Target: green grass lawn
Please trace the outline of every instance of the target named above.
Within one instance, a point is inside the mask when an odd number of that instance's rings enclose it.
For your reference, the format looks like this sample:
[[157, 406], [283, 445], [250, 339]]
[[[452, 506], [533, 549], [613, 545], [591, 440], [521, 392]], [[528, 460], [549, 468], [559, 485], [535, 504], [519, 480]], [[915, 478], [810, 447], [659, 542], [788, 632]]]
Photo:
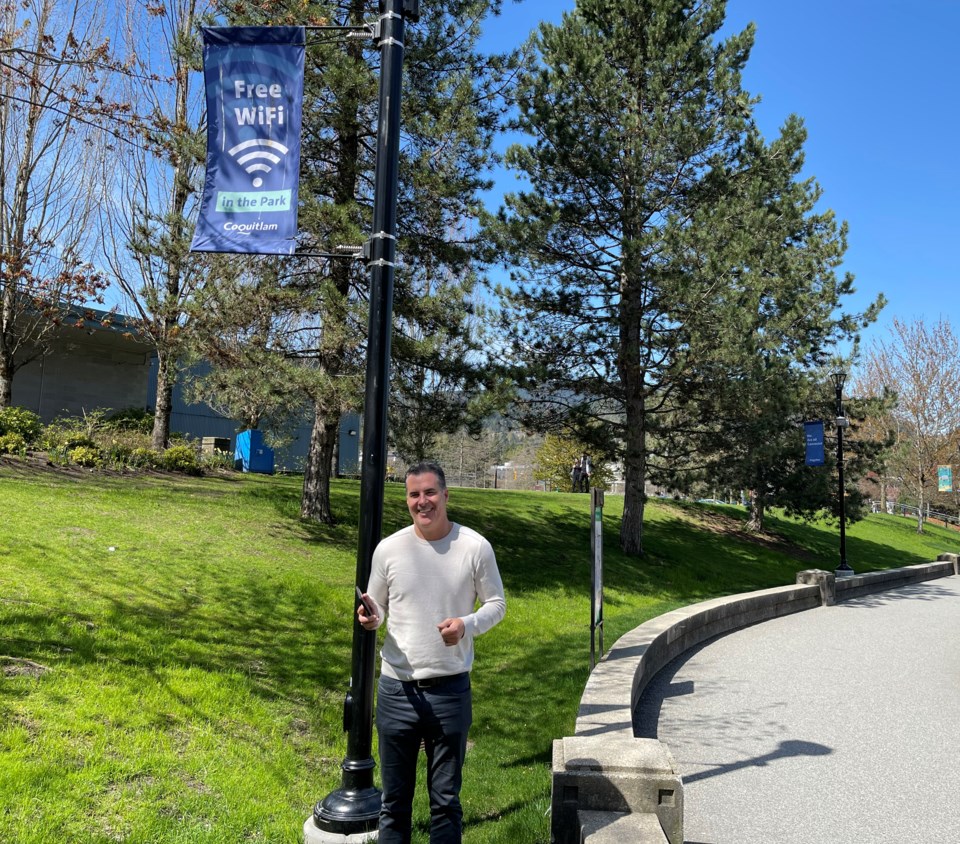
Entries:
[[[334, 485], [335, 529], [303, 524], [298, 517], [300, 478], [247, 476], [146, 478], [48, 472], [6, 458], [0, 465], [0, 837], [5, 844], [136, 842], [144, 844], [300, 842], [303, 823], [316, 801], [338, 786], [345, 745], [340, 713], [349, 675], [359, 484], [344, 480]], [[478, 642], [474, 677], [475, 715], [464, 785], [467, 842], [548, 842], [551, 740], [570, 733], [589, 667], [589, 513], [588, 496], [453, 489], [450, 516], [485, 533], [496, 549], [508, 596], [507, 619]], [[661, 612], [713, 596], [791, 583], [798, 569], [837, 566], [837, 527], [770, 519], [773, 536], [759, 542], [740, 535], [742, 509], [651, 501], [646, 524], [646, 558], [629, 560], [616, 550], [620, 500], [608, 495], [604, 531], [606, 643]], [[933, 560], [942, 551], [960, 551], [960, 535], [932, 527], [919, 537], [911, 520], [874, 515], [848, 530], [848, 558], [857, 572]], [[390, 485], [383, 528], [387, 533], [408, 523], [401, 486]], [[417, 805], [417, 841], [426, 842], [427, 813], [421, 787]]]

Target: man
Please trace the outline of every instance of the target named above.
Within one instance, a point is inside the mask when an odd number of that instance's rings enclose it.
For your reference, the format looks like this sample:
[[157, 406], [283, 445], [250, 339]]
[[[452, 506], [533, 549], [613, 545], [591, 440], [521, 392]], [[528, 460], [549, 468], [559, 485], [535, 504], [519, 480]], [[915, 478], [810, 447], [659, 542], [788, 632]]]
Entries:
[[378, 732], [383, 792], [379, 829], [379, 844], [408, 844], [411, 839], [411, 818], [418, 752], [422, 742], [426, 752], [431, 814], [430, 844], [460, 844], [462, 831], [462, 809], [459, 797], [468, 731], [472, 720], [470, 673], [474, 657], [473, 639], [493, 627], [505, 614], [504, 590], [491, 544], [477, 532], [448, 520], [446, 505], [449, 496], [441, 466], [425, 461], [409, 468], [405, 476], [406, 500], [413, 524], [384, 539], [375, 549], [365, 601], [371, 603], [372, 615], [362, 601], [356, 612], [363, 628], [374, 631], [386, 615], [387, 629], [383, 646], [376, 719]]
[[580, 489], [584, 492], [589, 492], [592, 472], [592, 461], [589, 455], [584, 453], [580, 461], [581, 466], [580, 481]]

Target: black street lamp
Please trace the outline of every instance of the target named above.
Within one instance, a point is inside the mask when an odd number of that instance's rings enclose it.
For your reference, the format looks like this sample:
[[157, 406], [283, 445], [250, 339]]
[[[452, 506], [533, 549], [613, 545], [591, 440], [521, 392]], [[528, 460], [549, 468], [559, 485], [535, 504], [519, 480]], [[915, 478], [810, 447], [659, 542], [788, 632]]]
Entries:
[[[368, 586], [373, 552], [381, 536], [387, 453], [386, 442], [394, 272], [396, 265], [397, 200], [399, 160], [401, 79], [404, 50], [405, 23], [419, 20], [419, 0], [379, 0], [380, 20], [377, 28], [381, 60], [378, 128], [374, 188], [372, 235], [369, 242], [370, 300], [363, 434], [360, 519], [357, 560], [356, 585], [363, 592]], [[374, 786], [372, 748], [376, 632], [363, 630], [354, 614], [351, 684], [344, 706], [344, 728], [347, 733], [347, 754], [342, 763], [342, 786], [317, 803], [304, 828], [305, 844], [366, 840], [376, 837], [382, 792]]]
[[846, 379], [846, 372], [838, 371], [833, 374], [836, 392], [836, 417], [835, 422], [837, 430], [837, 454], [840, 520], [840, 565], [835, 571], [835, 576], [849, 576], [854, 574], [854, 570], [848, 565], [846, 556], [845, 517], [844, 457], [843, 452], [843, 430], [849, 426], [849, 420], [843, 415], [842, 396], [843, 387]]

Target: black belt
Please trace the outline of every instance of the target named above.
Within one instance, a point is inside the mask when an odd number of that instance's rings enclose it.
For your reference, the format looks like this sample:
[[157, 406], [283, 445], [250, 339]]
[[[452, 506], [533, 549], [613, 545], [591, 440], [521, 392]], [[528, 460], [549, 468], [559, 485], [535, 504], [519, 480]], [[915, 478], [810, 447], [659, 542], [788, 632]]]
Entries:
[[422, 689], [432, 688], [445, 685], [459, 680], [468, 676], [468, 672], [463, 672], [458, 674], [452, 675], [425, 678], [412, 680], [403, 682], [412, 684], [415, 688]]

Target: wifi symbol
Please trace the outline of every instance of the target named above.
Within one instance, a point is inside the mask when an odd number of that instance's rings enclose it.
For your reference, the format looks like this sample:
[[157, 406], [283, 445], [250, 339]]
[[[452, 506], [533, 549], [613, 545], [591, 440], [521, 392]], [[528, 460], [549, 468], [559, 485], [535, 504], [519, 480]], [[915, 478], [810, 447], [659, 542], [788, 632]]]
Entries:
[[[288, 148], [279, 142], [269, 139], [253, 139], [239, 143], [227, 151], [242, 166], [249, 175], [258, 172], [270, 172], [274, 166], [281, 162], [281, 157], [268, 150], [273, 149], [277, 150], [284, 155], [289, 152]], [[254, 187], [259, 188], [263, 183], [263, 179], [258, 176], [254, 178], [252, 183]], [[251, 149], [251, 151], [237, 157], [238, 153]]]

